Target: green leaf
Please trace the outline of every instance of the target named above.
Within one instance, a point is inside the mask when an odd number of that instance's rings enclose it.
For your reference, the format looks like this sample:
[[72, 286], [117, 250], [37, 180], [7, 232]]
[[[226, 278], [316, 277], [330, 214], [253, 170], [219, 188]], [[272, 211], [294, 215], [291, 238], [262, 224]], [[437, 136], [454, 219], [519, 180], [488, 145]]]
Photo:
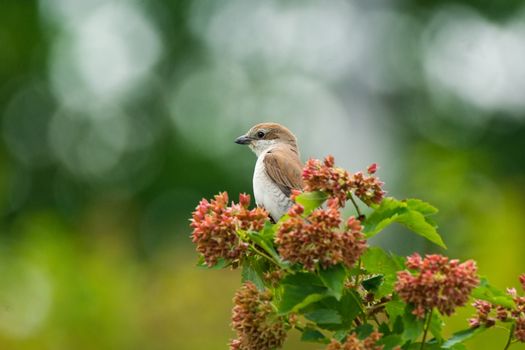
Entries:
[[204, 256], [201, 255], [200, 254], [197, 262], [196, 265], [199, 268], [208, 268], [208, 267], [205, 262]]
[[273, 240], [274, 234], [273, 230], [275, 225], [269, 224], [267, 223], [264, 228], [261, 232], [250, 231], [246, 232], [246, 233], [251, 240], [259, 246], [273, 258], [278, 265], [282, 268], [289, 267], [281, 258], [277, 252], [274, 247]]
[[339, 322], [335, 323], [320, 324], [319, 326], [325, 329], [336, 331], [340, 330], [346, 332], [348, 332], [352, 326], [354, 320], [361, 311], [360, 296], [354, 291], [345, 289], [342, 298], [338, 301], [332, 294], [326, 297], [301, 309], [301, 311], [305, 316], [319, 309], [331, 310], [335, 311], [331, 314], [333, 315], [337, 314], [340, 318]]
[[392, 333], [388, 324], [384, 322], [381, 322], [378, 326], [378, 331], [384, 335], [382, 336], [384, 336], [388, 335]]
[[260, 290], [264, 290], [265, 288], [263, 277], [262, 277], [265, 269], [264, 262], [258, 259], [252, 258], [252, 260], [248, 261], [242, 265], [241, 281], [243, 282], [250, 281], [254, 283], [256, 287]]
[[200, 256], [198, 261], [197, 263], [197, 267], [202, 268], [216, 270], [225, 268], [229, 266], [230, 265], [229, 261], [223, 258], [218, 258], [216, 264], [212, 265], [214, 266], [209, 266], [206, 264], [203, 256]]
[[348, 333], [347, 330], [339, 330], [333, 334], [333, 338], [340, 342], [344, 342], [343, 341]]
[[402, 316], [404, 313], [406, 305], [405, 303], [399, 300], [394, 299], [394, 300], [389, 301], [385, 306], [385, 308], [388, 314], [391, 326], [393, 328], [394, 324], [396, 321], [397, 317]]
[[377, 345], [384, 345], [383, 350], [391, 350], [397, 346], [403, 344], [403, 340], [401, 336], [397, 335], [388, 335], [388, 336], [381, 338], [377, 343]]
[[438, 209], [428, 203], [418, 199], [406, 199], [404, 201], [409, 209], [417, 211], [426, 216], [431, 215], [438, 213]]
[[353, 290], [345, 290], [341, 299], [341, 308], [339, 311], [343, 318], [343, 322], [347, 327], [351, 327], [352, 323], [359, 313], [360, 314], [362, 311], [361, 298], [357, 292]]
[[270, 221], [266, 221], [264, 226], [262, 230], [261, 229], [260, 234], [265, 241], [269, 243], [273, 242], [275, 235], [275, 234], [277, 227], [276, 225], [271, 223]]
[[370, 214], [366, 218], [364, 222], [364, 228], [363, 232], [370, 238], [379, 232], [387, 226], [394, 222], [395, 218], [399, 215], [404, 214], [407, 210], [407, 205], [390, 197], [386, 197], [388, 198], [384, 198], [380, 205]]
[[342, 323], [342, 318], [340, 314], [336, 310], [330, 309], [317, 309], [312, 311], [305, 314], [304, 316], [311, 321], [321, 325], [324, 324], [338, 324]]
[[374, 331], [374, 327], [372, 325], [368, 324], [365, 324], [361, 325], [356, 328], [356, 332], [359, 339], [361, 339], [361, 340], [366, 338]]
[[383, 282], [384, 278], [383, 275], [378, 275], [373, 277], [363, 280], [361, 284], [365, 290], [370, 291], [376, 291]]
[[402, 224], [415, 233], [446, 249], [446, 247], [441, 237], [437, 231], [437, 227], [434, 222], [426, 216], [436, 213], [437, 209], [433, 207], [429, 204], [416, 199], [409, 199], [402, 201], [389, 197], [384, 199], [381, 203], [366, 219], [364, 223], [364, 233], [369, 238], [375, 235], [392, 223], [398, 223]]
[[487, 329], [486, 327], [479, 327], [477, 328], [471, 328], [467, 329], [454, 333], [452, 337], [447, 340], [442, 346], [443, 349], [449, 349], [456, 345], [457, 344], [461, 343], [481, 333]]
[[402, 317], [404, 329], [402, 336], [405, 341], [416, 341], [419, 337], [423, 331], [424, 325], [424, 320], [420, 320], [411, 312], [413, 308], [407, 305], [404, 313]]
[[365, 251], [361, 258], [366, 271], [370, 274], [379, 274], [383, 276], [382, 284], [380, 285], [375, 293], [376, 297], [380, 298], [392, 292], [397, 278], [397, 271], [401, 270], [405, 267], [402, 262], [392, 255], [386, 252], [382, 249], [378, 247], [371, 247]]
[[313, 192], [305, 192], [295, 197], [295, 201], [304, 207], [304, 214], [305, 216], [309, 214], [314, 210], [319, 207], [328, 199], [328, 195], [323, 192], [319, 191]]
[[310, 273], [297, 273], [295, 274], [286, 276], [282, 281], [283, 291], [280, 302], [278, 306], [278, 310], [280, 314], [285, 314], [291, 311], [297, 311], [309, 305], [326, 297], [329, 293], [328, 289], [323, 284], [321, 280], [316, 276]]
[[439, 246], [446, 249], [446, 245], [444, 243], [435, 226], [427, 221], [423, 214], [419, 212], [415, 211], [409, 211], [404, 214], [397, 217], [396, 222], [400, 223], [404, 225], [415, 233], [425, 238]]
[[344, 329], [348, 330], [352, 325], [352, 323], [356, 317], [361, 311], [360, 297], [357, 292], [350, 290], [345, 289], [342, 296], [340, 300], [335, 299], [335, 297], [331, 296], [326, 298], [315, 304], [311, 305], [312, 309], [321, 308], [326, 308], [336, 310], [342, 319], [342, 325]]
[[429, 329], [432, 335], [440, 342], [443, 340], [442, 332], [444, 324], [444, 323], [441, 317], [438, 312], [433, 312], [432, 315], [432, 319], [431, 317]]
[[392, 325], [392, 332], [398, 334], [403, 334], [404, 330], [404, 327], [403, 320], [402, 316], [397, 316], [395, 319], [395, 320]]
[[484, 276], [480, 280], [480, 284], [474, 289], [472, 293], [472, 297], [483, 300], [491, 302], [493, 304], [499, 305], [510, 308], [514, 308], [515, 304], [511, 296], [489, 284], [488, 280]]
[[301, 341], [309, 342], [313, 342], [327, 344], [331, 341], [329, 339], [325, 337], [325, 335], [320, 332], [319, 331], [308, 327], [303, 330], [301, 338]]
[[382, 249], [378, 247], [371, 247], [365, 251], [361, 258], [365, 268], [369, 273], [384, 274], [394, 274], [398, 271], [404, 269], [404, 266], [390, 254], [386, 252]]
[[344, 283], [346, 279], [346, 272], [344, 268], [340, 263], [327, 269], [323, 269], [319, 271], [319, 276], [324, 285], [328, 288], [335, 298], [339, 300], [341, 298], [344, 287]]
[[[427, 350], [440, 350], [442, 349], [440, 345], [440, 344], [435, 343], [433, 344], [426, 342], [424, 349]], [[404, 349], [409, 350], [420, 350], [421, 348], [421, 342], [411, 343], [407, 348], [405, 344], [405, 346]]]

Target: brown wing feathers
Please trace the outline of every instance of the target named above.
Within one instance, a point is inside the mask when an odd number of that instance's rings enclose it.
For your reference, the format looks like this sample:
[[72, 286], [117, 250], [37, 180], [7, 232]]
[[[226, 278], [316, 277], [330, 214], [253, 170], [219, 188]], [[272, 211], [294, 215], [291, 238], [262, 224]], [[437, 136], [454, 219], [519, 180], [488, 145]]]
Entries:
[[302, 189], [302, 165], [298, 157], [296, 150], [286, 144], [282, 146], [276, 147], [266, 154], [264, 160], [265, 168], [268, 175], [278, 186], [286, 196], [290, 195], [292, 189]]

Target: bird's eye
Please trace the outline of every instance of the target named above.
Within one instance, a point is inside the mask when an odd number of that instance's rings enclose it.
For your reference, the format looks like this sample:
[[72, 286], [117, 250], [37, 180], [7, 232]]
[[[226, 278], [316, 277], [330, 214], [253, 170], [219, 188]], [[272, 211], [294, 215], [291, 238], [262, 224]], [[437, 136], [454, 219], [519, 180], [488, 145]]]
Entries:
[[265, 134], [264, 133], [263, 131], [259, 131], [258, 133], [257, 131], [257, 136], [259, 139], [263, 138]]

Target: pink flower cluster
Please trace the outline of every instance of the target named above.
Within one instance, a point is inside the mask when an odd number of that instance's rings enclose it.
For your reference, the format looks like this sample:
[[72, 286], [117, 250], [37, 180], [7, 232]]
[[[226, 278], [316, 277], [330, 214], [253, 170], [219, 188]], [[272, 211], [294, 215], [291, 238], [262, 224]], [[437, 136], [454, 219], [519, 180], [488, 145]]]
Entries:
[[232, 328], [237, 332], [237, 338], [230, 342], [230, 350], [272, 350], [281, 347], [286, 337], [286, 330], [283, 318], [276, 315], [273, 311], [270, 291], [260, 292], [252, 282], [245, 282], [236, 293], [234, 299], [234, 307], [232, 311]]
[[318, 266], [324, 268], [341, 263], [350, 267], [357, 261], [367, 246], [366, 241], [362, 232], [362, 227], [359, 221], [353, 217], [349, 218], [343, 228], [340, 228], [342, 220], [340, 214], [337, 199], [332, 198], [328, 202], [328, 209], [316, 209], [306, 218], [302, 218], [303, 207], [296, 203], [288, 212], [290, 218], [282, 224], [276, 234], [275, 242], [282, 257], [289, 262], [302, 264], [305, 269], [312, 271]]
[[381, 187], [385, 184], [375, 176], [372, 175], [377, 171], [377, 166], [375, 163], [368, 167], [368, 175], [364, 175], [362, 172], [358, 172], [352, 175], [350, 180], [356, 196], [369, 206], [373, 204], [379, 204], [382, 200], [384, 198], [385, 192]]
[[451, 315], [457, 307], [465, 305], [472, 290], [478, 285], [477, 268], [475, 262], [471, 260], [461, 263], [456, 259], [449, 260], [447, 257], [440, 255], [426, 255], [424, 259], [416, 253], [407, 258], [406, 266], [413, 272], [405, 270], [397, 273], [397, 281], [395, 286], [395, 290], [404, 301], [413, 305], [414, 307], [413, 313], [419, 318], [424, 318], [427, 311], [436, 308], [444, 315]]
[[239, 195], [239, 203], [228, 206], [228, 195], [225, 191], [213, 197], [215, 198], [210, 201], [203, 199], [192, 214], [191, 224], [190, 225], [193, 229], [192, 236], [192, 240], [197, 246], [197, 251], [203, 255], [205, 262], [208, 266], [212, 266], [216, 264], [219, 258], [224, 258], [231, 262], [233, 266], [238, 265], [240, 259], [246, 251], [248, 247], [247, 243], [240, 240], [237, 234], [237, 229], [260, 231], [268, 219], [268, 213], [261, 208], [256, 208], [249, 211], [250, 196], [245, 194]]
[[[519, 296], [515, 288], [510, 288], [506, 291], [512, 298], [515, 304], [514, 308], [505, 307], [500, 305], [495, 305], [489, 302], [482, 300], [476, 300], [472, 305], [476, 308], [477, 312], [475, 316], [469, 320], [470, 326], [474, 328], [481, 326], [489, 327], [494, 326], [497, 320], [504, 322], [509, 320], [514, 322], [515, 325], [513, 337], [517, 340], [525, 343], [525, 296]], [[525, 274], [521, 274], [519, 278], [523, 290], [525, 291]]]
[[340, 206], [344, 206], [350, 191], [354, 191], [355, 195], [368, 205], [381, 203], [385, 193], [382, 188], [383, 184], [374, 174], [377, 170], [377, 164], [372, 164], [367, 171], [368, 175], [364, 175], [361, 171], [351, 175], [345, 170], [334, 166], [334, 160], [333, 156], [327, 156], [323, 162], [316, 159], [312, 159], [308, 160], [303, 170], [304, 191], [322, 191], [333, 197], [337, 198]]
[[366, 339], [360, 340], [355, 333], [353, 333], [347, 337], [344, 343], [339, 342], [333, 339], [326, 349], [327, 350], [382, 350], [384, 346], [382, 345], [376, 345], [377, 341], [381, 339], [382, 334], [374, 330]]
[[334, 166], [334, 156], [327, 156], [323, 162], [317, 159], [309, 159], [306, 163], [302, 174], [304, 185], [304, 190], [309, 192], [321, 190], [330, 196], [338, 199], [340, 205], [343, 207], [346, 201], [348, 193], [351, 189], [350, 175], [346, 170]]

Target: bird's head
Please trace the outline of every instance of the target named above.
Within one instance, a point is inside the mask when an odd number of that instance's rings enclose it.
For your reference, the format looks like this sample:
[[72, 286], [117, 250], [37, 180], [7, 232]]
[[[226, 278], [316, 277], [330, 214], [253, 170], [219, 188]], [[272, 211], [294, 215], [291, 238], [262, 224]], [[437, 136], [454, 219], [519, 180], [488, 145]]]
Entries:
[[264, 152], [269, 148], [277, 144], [286, 144], [292, 146], [297, 151], [297, 142], [296, 138], [290, 130], [280, 124], [274, 123], [262, 123], [254, 126], [245, 134], [237, 138], [235, 141], [238, 144], [248, 145], [257, 156]]

